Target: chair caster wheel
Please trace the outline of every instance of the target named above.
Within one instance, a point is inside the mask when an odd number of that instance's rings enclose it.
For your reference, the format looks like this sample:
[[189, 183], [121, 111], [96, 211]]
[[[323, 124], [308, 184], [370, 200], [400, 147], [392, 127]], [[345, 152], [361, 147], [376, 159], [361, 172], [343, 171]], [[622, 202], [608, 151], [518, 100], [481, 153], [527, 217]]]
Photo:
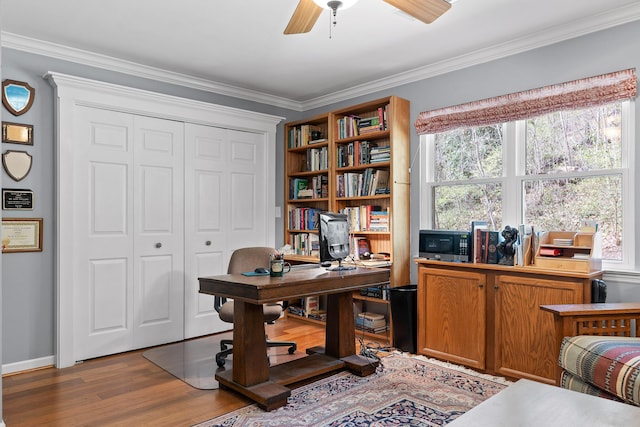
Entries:
[[226, 362], [224, 358], [220, 358], [216, 357], [216, 362], [219, 368], [220, 366], [220, 368], [224, 367], [224, 366]]
[[297, 346], [294, 345], [294, 346], [289, 347], [288, 352], [290, 354], [294, 354], [297, 349]]

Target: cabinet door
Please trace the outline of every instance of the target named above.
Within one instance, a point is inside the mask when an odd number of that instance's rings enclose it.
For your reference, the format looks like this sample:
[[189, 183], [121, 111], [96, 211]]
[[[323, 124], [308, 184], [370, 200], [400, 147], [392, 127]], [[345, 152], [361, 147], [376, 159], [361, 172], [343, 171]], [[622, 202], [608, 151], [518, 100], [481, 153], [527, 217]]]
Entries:
[[485, 369], [486, 294], [484, 274], [420, 267], [418, 297], [418, 351], [422, 354], [439, 358], [481, 369]]
[[555, 380], [555, 368], [558, 356], [555, 349], [553, 323], [552, 316], [540, 310], [540, 305], [582, 303], [582, 281], [571, 281], [553, 280], [531, 277], [522, 277], [507, 275], [497, 275], [495, 284], [495, 371], [503, 375], [518, 378], [526, 378], [553, 384]]

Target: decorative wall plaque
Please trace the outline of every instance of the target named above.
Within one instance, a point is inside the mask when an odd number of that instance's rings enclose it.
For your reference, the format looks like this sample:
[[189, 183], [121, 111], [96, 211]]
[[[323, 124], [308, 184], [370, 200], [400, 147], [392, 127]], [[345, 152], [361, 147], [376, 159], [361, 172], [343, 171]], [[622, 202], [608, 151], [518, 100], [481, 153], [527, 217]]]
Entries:
[[2, 156], [3, 167], [9, 176], [16, 181], [19, 181], [26, 177], [30, 171], [32, 163], [32, 156], [25, 151], [7, 150]]
[[33, 125], [13, 123], [2, 121], [2, 142], [7, 143], [12, 143], [29, 145], [33, 145]]
[[33, 103], [35, 95], [35, 89], [25, 82], [22, 82], [8, 79], [3, 81], [2, 86], [2, 102], [9, 112], [16, 116], [24, 114], [30, 109]]
[[29, 190], [9, 189], [2, 189], [2, 210], [33, 210], [33, 191]]

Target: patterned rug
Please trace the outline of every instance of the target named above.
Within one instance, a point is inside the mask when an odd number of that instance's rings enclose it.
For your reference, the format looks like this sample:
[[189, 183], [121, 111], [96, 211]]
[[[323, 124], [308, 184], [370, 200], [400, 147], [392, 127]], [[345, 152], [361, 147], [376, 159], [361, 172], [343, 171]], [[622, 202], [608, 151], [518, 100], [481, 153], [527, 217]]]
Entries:
[[367, 377], [359, 377], [348, 372], [344, 372], [293, 390], [286, 406], [270, 412], [263, 411], [256, 405], [251, 405], [197, 425], [196, 427], [289, 426], [443, 426], [503, 389], [511, 383], [502, 378], [480, 374], [472, 370], [432, 359], [394, 354], [383, 359], [376, 373]]

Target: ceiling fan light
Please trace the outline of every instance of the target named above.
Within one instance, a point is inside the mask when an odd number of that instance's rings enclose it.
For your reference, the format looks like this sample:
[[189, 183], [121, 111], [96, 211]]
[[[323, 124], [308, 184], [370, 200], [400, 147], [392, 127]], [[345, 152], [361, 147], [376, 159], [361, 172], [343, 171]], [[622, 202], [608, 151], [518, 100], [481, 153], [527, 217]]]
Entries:
[[[337, 8], [340, 10], [346, 9], [354, 5], [358, 0], [342, 0], [340, 1], [341, 5]], [[315, 4], [324, 9], [331, 10], [333, 9], [328, 5], [329, 1], [327, 0], [313, 0]]]

